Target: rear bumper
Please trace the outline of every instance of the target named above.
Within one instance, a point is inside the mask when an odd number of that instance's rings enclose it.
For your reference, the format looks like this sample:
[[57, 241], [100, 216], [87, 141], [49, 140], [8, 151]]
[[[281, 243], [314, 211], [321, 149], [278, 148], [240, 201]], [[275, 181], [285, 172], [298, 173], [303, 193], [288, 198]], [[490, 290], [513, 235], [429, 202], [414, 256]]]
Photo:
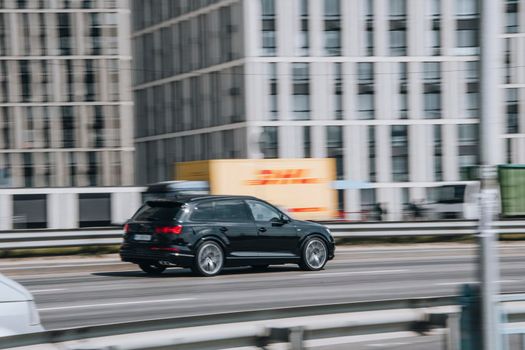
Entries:
[[[188, 267], [192, 265], [194, 260], [194, 254], [186, 249], [173, 246], [169, 247], [149, 247], [137, 246], [125, 243], [120, 247], [120, 257], [123, 262], [129, 262], [137, 264], [156, 262], [165, 265], [174, 265]], [[170, 249], [169, 251], [165, 249]]]

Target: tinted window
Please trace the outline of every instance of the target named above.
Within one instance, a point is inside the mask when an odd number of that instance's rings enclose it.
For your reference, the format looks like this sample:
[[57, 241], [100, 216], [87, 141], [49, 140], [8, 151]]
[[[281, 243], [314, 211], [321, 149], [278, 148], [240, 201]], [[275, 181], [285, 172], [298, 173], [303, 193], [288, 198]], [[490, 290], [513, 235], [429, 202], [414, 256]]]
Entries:
[[148, 202], [136, 213], [133, 219], [137, 221], [171, 221], [175, 219], [181, 208], [182, 204], [173, 202], [174, 203], [164, 203]]
[[280, 220], [282, 214], [274, 208], [264, 203], [255, 201], [248, 201], [248, 203], [254, 218], [257, 221], [265, 221]]
[[215, 219], [215, 215], [213, 202], [203, 202], [205, 203], [200, 203], [195, 207], [191, 216], [191, 220], [204, 221], [211, 220]]
[[215, 213], [217, 220], [224, 221], [250, 221], [251, 219], [248, 212], [246, 207], [243, 201], [237, 200], [230, 200], [226, 201], [219, 201], [215, 203]]

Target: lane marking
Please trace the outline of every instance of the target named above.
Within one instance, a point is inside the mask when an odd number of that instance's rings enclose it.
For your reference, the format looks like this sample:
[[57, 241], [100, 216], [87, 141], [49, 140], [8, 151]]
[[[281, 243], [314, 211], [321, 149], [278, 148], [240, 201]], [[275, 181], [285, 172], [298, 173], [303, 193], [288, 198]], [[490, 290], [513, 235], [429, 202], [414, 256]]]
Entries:
[[46, 311], [74, 309], [90, 308], [115, 306], [126, 305], [143, 304], [162, 303], [168, 302], [187, 301], [194, 300], [197, 298], [178, 298], [176, 299], [172, 299], [152, 300], [136, 301], [124, 302], [108, 303], [96, 304], [76, 305], [59, 307], [41, 308], [37, 310], [41, 312]]
[[[478, 284], [481, 282], [477, 281], [464, 281], [460, 282], [448, 282], [436, 283], [433, 285], [438, 286], [451, 286], [467, 284]], [[497, 282], [499, 283], [506, 284], [511, 283], [515, 283], [522, 282], [519, 280], [501, 280]]]
[[45, 269], [61, 268], [70, 267], [82, 267], [103, 266], [107, 266], [109, 267], [115, 265], [122, 265], [127, 264], [123, 262], [107, 263], [102, 262], [100, 263], [79, 264], [70, 264], [54, 265], [50, 265], [28, 266], [8, 267], [6, 268], [0, 267], [0, 270], [22, 270]]
[[323, 276], [329, 276], [348, 275], [352, 275], [373, 274], [379, 274], [400, 273], [410, 271], [405, 269], [401, 270], [402, 269], [398, 269], [396, 270], [377, 270], [361, 271], [357, 271], [335, 272], [331, 272], [309, 273], [301, 274], [300, 276], [316, 277]]
[[65, 288], [59, 288], [55, 289], [50, 289], [34, 290], [29, 290], [30, 292], [35, 294], [38, 293], [43, 293], [59, 291], [63, 291], [68, 290]]

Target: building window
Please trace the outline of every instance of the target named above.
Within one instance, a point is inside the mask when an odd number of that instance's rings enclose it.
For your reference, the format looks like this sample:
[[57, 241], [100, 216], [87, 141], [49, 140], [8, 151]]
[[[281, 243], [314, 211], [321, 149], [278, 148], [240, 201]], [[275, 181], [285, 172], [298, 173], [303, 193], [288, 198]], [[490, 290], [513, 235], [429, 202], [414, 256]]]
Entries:
[[278, 127], [268, 126], [267, 127], [263, 127], [263, 131], [261, 135], [260, 144], [260, 149], [265, 159], [274, 158], [278, 158]]
[[261, 0], [262, 10], [262, 47], [264, 56], [274, 56], [276, 53], [277, 42], [276, 41], [276, 25], [275, 4], [275, 0]]
[[312, 154], [311, 153], [312, 148], [311, 143], [311, 127], [309, 126], [304, 126], [303, 129], [303, 148], [304, 158], [311, 158]]
[[512, 133], [518, 133], [519, 131], [519, 89], [514, 88], [506, 89], [506, 109], [507, 129], [507, 133], [511, 134]]
[[399, 119], [408, 119], [408, 62], [400, 62], [399, 65], [399, 96], [398, 94], [399, 102]]
[[293, 116], [295, 120], [306, 120], [310, 118], [310, 98], [309, 67], [309, 63], [293, 63], [292, 68], [293, 72]]
[[308, 0], [295, 0], [298, 1], [299, 11], [300, 9], [299, 18], [300, 24], [299, 38], [297, 46], [298, 51], [297, 54], [299, 56], [308, 56], [309, 52], [309, 13]]
[[269, 120], [278, 120], [278, 80], [277, 67], [277, 63], [269, 63], [268, 66], [269, 70], [268, 74], [269, 80]]
[[30, 69], [30, 65], [29, 61], [25, 60], [21, 60], [19, 63], [20, 73], [21, 95], [22, 102], [28, 102], [31, 100], [32, 94], [31, 95], [32, 82]]
[[68, 106], [61, 107], [62, 119], [62, 148], [74, 148], [76, 139], [75, 134], [75, 124], [73, 108], [74, 107]]
[[343, 137], [343, 126], [327, 126], [326, 129], [327, 151], [327, 158], [334, 158], [336, 162], [336, 173], [337, 179], [344, 179], [344, 175], [343, 156], [344, 152]]
[[374, 182], [376, 181], [376, 143], [375, 138], [376, 140], [375, 126], [367, 126], [368, 136], [368, 165], [369, 177], [369, 181]]
[[505, 57], [504, 55], [505, 63], [504, 61], [505, 67], [505, 82], [506, 84], [510, 84], [516, 82], [516, 74], [514, 74], [515, 68], [513, 67], [512, 52], [512, 43], [511, 38], [506, 38], [504, 39], [505, 45]]
[[70, 13], [58, 13], [58, 30], [59, 46], [61, 55], [72, 55], [72, 50], [73, 44], [71, 32], [72, 32], [70, 22]]
[[457, 21], [456, 26], [457, 30], [456, 35], [456, 41], [458, 50], [456, 54], [467, 55], [474, 55], [478, 53], [478, 37], [479, 19], [478, 0], [456, 0], [456, 11]]
[[409, 181], [408, 150], [408, 127], [405, 125], [393, 125], [391, 128], [391, 135], [392, 157], [393, 180], [397, 182], [404, 182]]
[[340, 0], [324, 0], [324, 16], [325, 14], [324, 23], [325, 47], [325, 54], [328, 56], [337, 56], [341, 55], [341, 15]]
[[519, 0], [506, 0], [506, 21], [505, 25], [506, 33], [519, 33]]
[[479, 94], [478, 61], [465, 62], [466, 66], [466, 117], [471, 118], [477, 118], [479, 115]]
[[428, 119], [435, 119], [441, 117], [441, 104], [442, 106], [441, 97], [441, 64], [438, 62], [423, 62], [424, 74], [423, 73], [424, 94], [424, 117]]
[[406, 0], [390, 0], [390, 16], [389, 20], [390, 32], [390, 52], [391, 56], [403, 56], [407, 54], [407, 35]]
[[434, 181], [443, 181], [443, 175], [442, 152], [442, 125], [433, 125], [434, 142], [433, 146], [434, 164]]
[[364, 27], [362, 31], [364, 34], [364, 51], [363, 55], [368, 56], [374, 56], [374, 0], [361, 0], [361, 6], [364, 11], [362, 17], [364, 19], [363, 23]]
[[459, 137], [458, 144], [459, 150], [458, 154], [459, 158], [460, 178], [462, 180], [469, 180], [471, 170], [474, 166], [478, 165], [479, 149], [478, 139], [479, 127], [477, 124], [466, 124], [462, 125], [458, 125], [459, 131]]
[[26, 229], [47, 228], [47, 195], [35, 194], [24, 194], [22, 195], [13, 195], [13, 213], [14, 229]]
[[365, 62], [367, 63], [357, 63], [358, 87], [358, 111], [359, 119], [374, 119], [375, 112], [374, 103], [374, 68], [373, 63]]
[[343, 84], [342, 63], [335, 63], [334, 66], [334, 109], [335, 119], [339, 120], [343, 120]]
[[429, 44], [428, 49], [428, 54], [437, 56], [440, 55], [441, 41], [441, 33], [440, 29], [441, 25], [441, 11], [440, 7], [441, 3], [441, 0], [427, 0], [427, 21], [428, 25], [427, 34], [428, 35], [427, 42]]

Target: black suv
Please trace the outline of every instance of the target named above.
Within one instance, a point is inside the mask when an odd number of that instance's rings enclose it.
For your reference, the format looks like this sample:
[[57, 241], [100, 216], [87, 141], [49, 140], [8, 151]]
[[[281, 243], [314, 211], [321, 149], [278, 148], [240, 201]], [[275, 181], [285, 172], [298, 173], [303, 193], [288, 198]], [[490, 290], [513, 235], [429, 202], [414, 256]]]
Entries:
[[297, 263], [302, 269], [312, 271], [321, 270], [327, 261], [333, 259], [335, 247], [333, 238], [327, 228], [319, 224], [292, 219], [278, 209], [266, 202], [253, 197], [241, 196], [205, 196], [179, 197], [173, 200], [159, 200], [147, 201], [124, 226], [125, 234], [120, 253], [122, 261], [138, 264], [143, 271], [152, 274], [162, 273], [169, 266], [188, 267], [200, 275], [211, 276], [218, 274], [224, 266], [250, 266], [261, 269], [273, 264]]

